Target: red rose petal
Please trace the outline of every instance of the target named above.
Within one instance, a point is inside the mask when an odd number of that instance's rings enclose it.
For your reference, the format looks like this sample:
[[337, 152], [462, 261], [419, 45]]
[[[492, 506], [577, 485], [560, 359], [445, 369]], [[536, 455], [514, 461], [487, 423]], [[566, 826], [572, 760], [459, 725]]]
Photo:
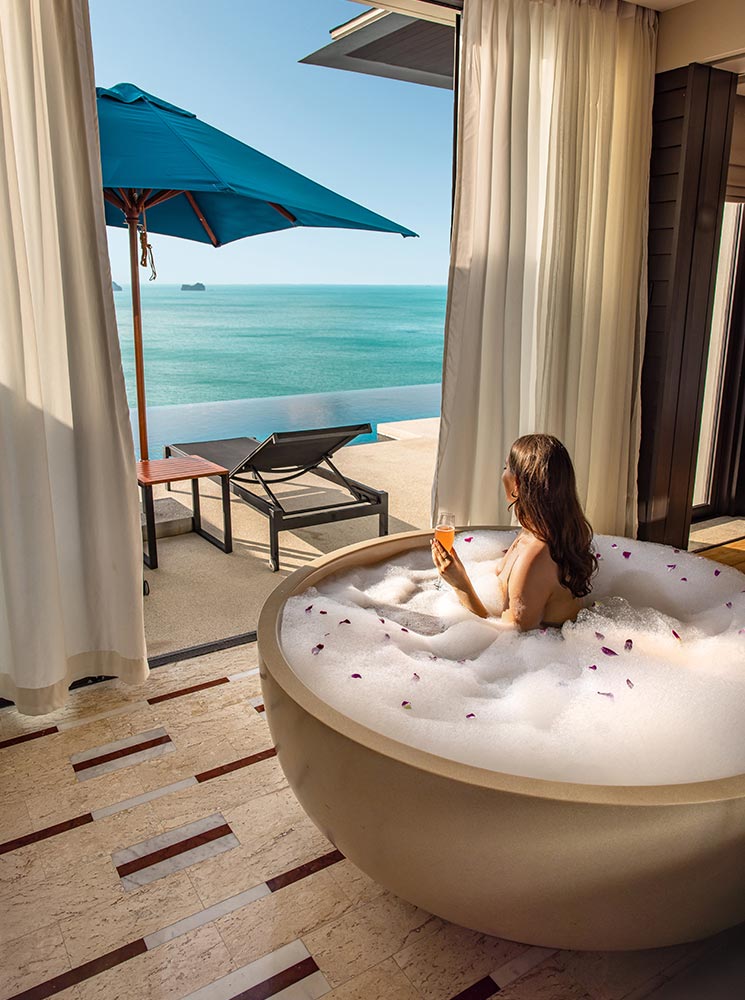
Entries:
[[324, 648], [323, 644], [319, 643], [311, 649], [311, 653], [314, 655], [318, 655], [319, 652]]
[[468, 543], [472, 542], [473, 538], [473, 536], [470, 536], [463, 539], [464, 542]]
[[624, 551], [622, 554], [624, 559], [629, 559], [631, 555], [631, 552], [629, 551]]
[[588, 666], [588, 669], [593, 670], [597, 670], [597, 665], [595, 664], [593, 664]]
[[468, 713], [466, 716], [467, 719], [471, 719], [476, 717], [474, 713]]
[[351, 676], [352, 678], [357, 679], [361, 679], [362, 675], [358, 673], [353, 673]]
[[624, 644], [624, 649], [628, 651], [632, 649], [633, 647], [633, 642], [631, 639], [627, 639]]
[[597, 693], [602, 696], [612, 699], [614, 698], [614, 697], [613, 693], [609, 692], [598, 691]]
[[313, 608], [313, 604], [312, 604], [307, 607], [306, 606], [305, 612], [306, 614], [311, 612], [312, 608]]
[[596, 631], [595, 633], [595, 637], [599, 640], [603, 640], [605, 637], [603, 633]]
[[629, 679], [627, 677], [626, 682], [626, 683], [629, 688], [633, 688], [634, 686], [633, 682]]
[[610, 656], [617, 656], [618, 654], [612, 649], [608, 647], [602, 646], [601, 650], [605, 655]]
[[339, 622], [340, 626], [342, 624], [351, 624], [351, 621], [348, 619], [344, 619]]

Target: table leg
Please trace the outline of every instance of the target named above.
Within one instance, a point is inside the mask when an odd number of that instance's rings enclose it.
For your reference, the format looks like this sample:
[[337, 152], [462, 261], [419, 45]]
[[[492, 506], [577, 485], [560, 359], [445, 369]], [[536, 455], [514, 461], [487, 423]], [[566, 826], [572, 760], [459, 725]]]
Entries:
[[229, 476], [226, 474], [221, 477], [222, 500], [224, 523], [224, 552], [231, 553], [233, 549], [232, 534], [232, 519], [230, 501]]
[[152, 486], [142, 485], [141, 489], [146, 522], [147, 549], [143, 554], [143, 560], [146, 566], [151, 569], [155, 569], [158, 567], [156, 535], [154, 506]]
[[198, 479], [192, 479], [191, 483], [192, 487], [193, 515], [193, 529], [197, 534], [202, 534], [200, 501]]
[[194, 531], [209, 542], [227, 553], [232, 552], [232, 535], [231, 516], [229, 504], [229, 485], [227, 476], [221, 476], [222, 497], [224, 520], [224, 539], [220, 539], [202, 527], [199, 490], [199, 479], [192, 479], [193, 517]]

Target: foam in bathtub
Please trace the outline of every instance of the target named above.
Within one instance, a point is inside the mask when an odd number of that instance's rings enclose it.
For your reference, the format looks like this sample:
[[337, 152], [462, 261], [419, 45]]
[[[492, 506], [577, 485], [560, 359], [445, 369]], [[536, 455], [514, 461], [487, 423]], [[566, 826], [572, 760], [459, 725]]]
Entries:
[[[520, 634], [495, 619], [481, 620], [464, 610], [448, 587], [435, 589], [436, 576], [428, 551], [417, 551], [379, 565], [340, 574], [286, 603], [282, 627], [282, 647], [293, 669], [307, 686], [340, 712], [388, 736], [445, 757], [512, 774], [573, 782], [638, 785], [692, 782], [745, 772], [745, 580], [739, 572], [667, 547], [599, 535], [595, 543], [601, 559], [589, 608], [561, 630]], [[495, 564], [514, 536], [502, 531], [458, 535], [456, 546], [488, 608], [498, 611]]]

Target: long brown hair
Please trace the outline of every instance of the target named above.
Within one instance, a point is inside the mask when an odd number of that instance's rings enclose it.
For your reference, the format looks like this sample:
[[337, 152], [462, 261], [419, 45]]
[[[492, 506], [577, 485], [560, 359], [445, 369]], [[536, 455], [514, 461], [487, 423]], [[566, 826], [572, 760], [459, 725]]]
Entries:
[[576, 597], [586, 596], [591, 590], [591, 579], [597, 568], [597, 560], [592, 550], [592, 529], [583, 512], [578, 499], [575, 474], [571, 459], [564, 445], [554, 436], [542, 434], [532, 434], [518, 438], [511, 447], [507, 465], [517, 481], [517, 498], [514, 504], [515, 513], [521, 525], [548, 545], [551, 557], [558, 567], [560, 583]]

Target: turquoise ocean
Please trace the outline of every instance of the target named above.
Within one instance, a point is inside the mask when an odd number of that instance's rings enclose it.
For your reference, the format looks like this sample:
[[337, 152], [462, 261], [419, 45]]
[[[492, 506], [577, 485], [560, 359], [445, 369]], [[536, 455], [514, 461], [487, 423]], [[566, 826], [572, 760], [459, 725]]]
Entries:
[[[143, 283], [142, 287], [142, 312], [150, 454], [156, 458], [165, 444], [235, 436], [264, 437], [272, 431], [367, 421], [374, 426], [382, 422], [438, 415], [446, 297], [445, 286], [226, 285], [207, 287], [205, 291], [181, 291], [180, 286]], [[125, 285], [114, 295], [129, 405], [135, 406], [134, 362], [130, 289]]]

